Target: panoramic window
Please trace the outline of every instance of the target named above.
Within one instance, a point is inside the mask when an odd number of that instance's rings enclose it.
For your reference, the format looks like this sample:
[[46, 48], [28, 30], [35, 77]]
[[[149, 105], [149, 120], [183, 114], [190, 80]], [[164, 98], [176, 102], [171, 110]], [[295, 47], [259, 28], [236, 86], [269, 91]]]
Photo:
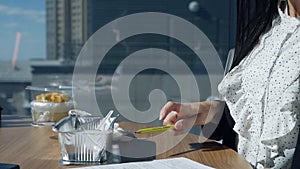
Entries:
[[[153, 55], [146, 56], [144, 61], [131, 63], [134, 66], [120, 67], [120, 63], [127, 57], [138, 53], [144, 49], [160, 49], [171, 53], [179, 57], [187, 66], [195, 76], [201, 92], [201, 100], [214, 95], [211, 91], [216, 85], [212, 85], [208, 75], [210, 67], [214, 67], [218, 63], [225, 64], [228, 52], [234, 45], [234, 6], [232, 1], [193, 1], [189, 0], [177, 1], [168, 0], [164, 1], [159, 0], [143, 1], [134, 0], [127, 2], [120, 0], [73, 0], [69, 1], [63, 0], [0, 0], [0, 29], [1, 33], [0, 46], [0, 106], [4, 108], [1, 114], [11, 114], [30, 115], [30, 107], [31, 93], [25, 90], [26, 86], [47, 87], [72, 86], [72, 78], [76, 62], [84, 46], [99, 29], [106, 25], [111, 25], [110, 31], [107, 35], [113, 37], [115, 45], [112, 46], [98, 66], [95, 84], [100, 85], [112, 85], [109, 79], [115, 72], [119, 75], [131, 72], [133, 68], [140, 66], [146, 63], [158, 63]], [[197, 39], [189, 39], [192, 45], [191, 47], [170, 35], [179, 34], [193, 35], [193, 32], [181, 31], [171, 17], [163, 22], [161, 29], [166, 29], [167, 35], [151, 33], [139, 34], [122, 39], [125, 34], [118, 22], [111, 23], [116, 19], [134, 14], [156, 12], [180, 18], [193, 25], [203, 32], [213, 46], [220, 60], [211, 59], [209, 51], [203, 51], [207, 44], [203, 44]], [[128, 91], [132, 103], [138, 110], [145, 110], [149, 108], [148, 95], [155, 88], [165, 91], [168, 100], [178, 100], [180, 94], [178, 86], [174, 80], [167, 72], [154, 68], [137, 72], [141, 76], [134, 78]], [[95, 90], [97, 99], [103, 112], [111, 108], [105, 105], [113, 106], [111, 93], [102, 93]], [[179, 75], [184, 76], [180, 66], [173, 62], [167, 56], [159, 62], [177, 71]], [[95, 52], [101, 53], [108, 46], [107, 41], [101, 39]], [[97, 58], [85, 59], [87, 72], [93, 64], [98, 63]], [[203, 59], [208, 59], [204, 62], [194, 52], [198, 50], [202, 51]], [[134, 27], [142, 26], [137, 23], [130, 26]], [[163, 79], [158, 84], [156, 79]], [[217, 2], [222, 5], [213, 5]], [[154, 20], [149, 22], [157, 24]]]

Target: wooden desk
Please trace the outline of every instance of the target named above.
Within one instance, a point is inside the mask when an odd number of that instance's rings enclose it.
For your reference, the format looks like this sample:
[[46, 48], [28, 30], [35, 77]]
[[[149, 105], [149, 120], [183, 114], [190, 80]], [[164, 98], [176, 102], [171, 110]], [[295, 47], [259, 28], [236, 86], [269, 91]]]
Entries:
[[[59, 164], [60, 152], [57, 134], [51, 130], [51, 127], [37, 127], [28, 126], [24, 127], [16, 127], [0, 128], [0, 162], [7, 163], [19, 164], [22, 169], [49, 169], [64, 168], [77, 167], [75, 166], [63, 166]], [[216, 168], [225, 169], [236, 169], [247, 168], [251, 169], [250, 165], [240, 156], [234, 151], [214, 142], [209, 142], [201, 144], [197, 142], [199, 138], [195, 135], [189, 134], [173, 148], [166, 152], [160, 154], [156, 156], [156, 159], [179, 157], [185, 157]], [[165, 146], [170, 144], [170, 136], [166, 136], [169, 138], [160, 137], [156, 142], [156, 148], [158, 152]], [[144, 126], [141, 125], [127, 122], [123, 122], [119, 124], [124, 129], [133, 131]], [[154, 135], [140, 135], [137, 137], [148, 137]]]

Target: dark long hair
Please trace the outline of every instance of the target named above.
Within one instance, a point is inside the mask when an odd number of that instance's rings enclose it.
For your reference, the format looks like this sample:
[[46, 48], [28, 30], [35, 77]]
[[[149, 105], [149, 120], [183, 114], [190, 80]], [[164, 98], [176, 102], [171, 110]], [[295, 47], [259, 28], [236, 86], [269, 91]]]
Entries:
[[249, 54], [249, 53], [255, 46], [258, 42], [261, 35], [269, 31], [272, 25], [272, 21], [278, 16], [278, 4], [279, 6], [278, 0], [237, 0], [237, 21], [236, 38], [235, 51], [235, 55], [231, 69], [235, 66], [239, 64], [241, 60]]

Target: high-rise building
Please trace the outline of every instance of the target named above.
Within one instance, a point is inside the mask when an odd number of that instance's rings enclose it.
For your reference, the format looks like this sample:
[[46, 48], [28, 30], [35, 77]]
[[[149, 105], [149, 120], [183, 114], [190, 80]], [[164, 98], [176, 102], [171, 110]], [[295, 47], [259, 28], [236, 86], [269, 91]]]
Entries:
[[58, 60], [71, 61], [75, 59], [79, 52], [83, 44], [87, 39], [87, 23], [86, 25], [87, 17], [87, 0], [46, 0], [46, 23], [47, 35], [47, 60]]

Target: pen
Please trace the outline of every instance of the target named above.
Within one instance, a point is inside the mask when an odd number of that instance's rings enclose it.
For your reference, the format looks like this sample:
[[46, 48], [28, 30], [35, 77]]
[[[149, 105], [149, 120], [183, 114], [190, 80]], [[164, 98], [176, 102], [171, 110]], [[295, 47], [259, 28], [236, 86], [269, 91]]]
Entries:
[[166, 126], [162, 126], [156, 127], [146, 128], [135, 131], [135, 133], [141, 134], [154, 132], [158, 132], [165, 131], [171, 129], [175, 128], [174, 127], [174, 125], [170, 125]]

